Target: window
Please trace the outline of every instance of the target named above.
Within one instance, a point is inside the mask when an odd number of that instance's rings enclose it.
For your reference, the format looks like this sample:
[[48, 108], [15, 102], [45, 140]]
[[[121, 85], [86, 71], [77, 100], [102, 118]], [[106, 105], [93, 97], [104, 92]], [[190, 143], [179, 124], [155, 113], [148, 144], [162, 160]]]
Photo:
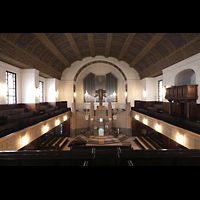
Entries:
[[39, 102], [44, 102], [43, 91], [43, 82], [41, 81], [39, 81], [39, 90], [40, 88], [39, 97]]
[[13, 104], [17, 103], [16, 96], [16, 74], [8, 71], [6, 71], [6, 76], [7, 92], [7, 104]]
[[159, 80], [158, 83], [158, 101], [163, 101], [163, 80]]

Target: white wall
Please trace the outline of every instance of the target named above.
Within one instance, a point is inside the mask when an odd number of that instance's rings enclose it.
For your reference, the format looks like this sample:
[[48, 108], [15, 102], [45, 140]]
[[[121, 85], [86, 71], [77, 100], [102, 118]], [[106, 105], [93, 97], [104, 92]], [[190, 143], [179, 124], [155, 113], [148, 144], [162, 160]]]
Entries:
[[[71, 103], [73, 102], [73, 90], [74, 78], [78, 70], [87, 63], [91, 62], [92, 61], [101, 60], [110, 62], [118, 66], [123, 72], [126, 75], [127, 79], [126, 83], [128, 84], [128, 102], [130, 102], [132, 107], [133, 105], [134, 107], [134, 100], [137, 100], [141, 98], [141, 90], [140, 79], [138, 73], [135, 69], [129, 67], [129, 65], [123, 61], [119, 61], [116, 59], [112, 57], [97, 56], [93, 58], [91, 57], [84, 58], [83, 60], [74, 62], [71, 66], [71, 67], [64, 70], [61, 79], [61, 87], [63, 92], [61, 94], [60, 98], [68, 101], [68, 107], [71, 107]], [[120, 77], [120, 81], [122, 80], [121, 75], [115, 68], [110, 65], [106, 64], [102, 64], [100, 63], [98, 64], [93, 64], [97, 66], [94, 68], [91, 66], [91, 70], [95, 70], [95, 73], [103, 73], [100, 67], [106, 68], [107, 67], [113, 74], [114, 72], [116, 76]], [[80, 84], [78, 83], [79, 77], [81, 82], [82, 80], [82, 73], [86, 73], [88, 69], [90, 66], [88, 66], [80, 73], [75, 84], [78, 84], [76, 85], [77, 93], [77, 100], [81, 100], [80, 99], [83, 94], [81, 89], [79, 89]], [[118, 99], [120, 99], [120, 102], [124, 102], [124, 92], [125, 90], [121, 87], [125, 88], [125, 83], [121, 82], [119, 86], [120, 94], [118, 95]], [[68, 88], [69, 89], [66, 95], [64, 88]]]
[[[141, 100], [144, 101], [156, 101], [156, 83], [155, 78], [145, 78], [141, 80], [141, 93], [142, 97]], [[145, 92], [146, 90], [146, 94]]]
[[[16, 84], [17, 96], [17, 103], [21, 103], [22, 102], [21, 97], [21, 69], [18, 68], [14, 66], [1, 61], [0, 62], [0, 84], [6, 84], [6, 71], [10, 71], [11, 72], [16, 73], [16, 80], [17, 86]], [[0, 104], [6, 104], [6, 95], [0, 95]]]
[[[200, 53], [199, 53], [182, 61], [171, 66], [163, 70], [163, 75], [155, 77], [156, 78], [145, 78], [141, 80], [141, 100], [146, 101], [158, 101], [158, 82], [159, 80], [163, 80], [163, 86], [165, 86], [167, 88], [173, 86], [175, 86], [175, 82], [177, 74], [178, 74], [184, 70], [189, 69], [190, 69], [194, 70], [195, 74], [196, 78], [196, 84], [198, 84], [198, 94], [199, 98], [197, 99], [197, 103], [200, 103]], [[195, 78], [193, 75], [192, 78], [192, 83], [195, 83]], [[146, 97], [143, 96], [143, 90], [146, 90]], [[168, 102], [168, 100], [163, 97], [163, 101], [166, 102]], [[184, 84], [184, 79], [183, 82]]]
[[[198, 94], [200, 94], [200, 58], [200, 53], [181, 61], [163, 70], [163, 75], [153, 78], [145, 78], [140, 80], [139, 76], [136, 70], [132, 68], [130, 68], [128, 64], [124, 62], [111, 57], [107, 58], [103, 56], [97, 56], [93, 58], [89, 57], [83, 59], [83, 60], [74, 62], [70, 68], [65, 69], [62, 75], [61, 81], [53, 78], [44, 78], [39, 76], [39, 71], [34, 69], [21, 69], [7, 63], [0, 61], [0, 84], [6, 84], [6, 71], [10, 71], [16, 73], [17, 77], [17, 103], [36, 103], [40, 100], [32, 94], [36, 93], [33, 91], [36, 86], [37, 88], [40, 80], [44, 81], [44, 101], [50, 102], [61, 101], [68, 101], [68, 107], [71, 107], [71, 103], [73, 102], [73, 90], [74, 78], [78, 70], [84, 65], [92, 61], [100, 60], [104, 60], [112, 63], [116, 65], [123, 71], [127, 78], [127, 81], [123, 82], [122, 75], [113, 67], [105, 63], [104, 66], [102, 63], [89, 66], [84, 69], [79, 75], [77, 79], [77, 99], [78, 100], [82, 101], [82, 90], [80, 86], [83, 78], [85, 74], [86, 74], [91, 70], [95, 71], [95, 73], [106, 73], [110, 71], [117, 77], [120, 83], [119, 86], [119, 90], [118, 99], [120, 102], [124, 102], [124, 90], [126, 82], [128, 86], [128, 102], [130, 102], [132, 107], [134, 104], [134, 100], [154, 101], [158, 101], [158, 80], [163, 79], [163, 86], [170, 87], [175, 85], [175, 79], [177, 74], [182, 71], [188, 69], [194, 70], [196, 78], [196, 84], [199, 84], [198, 90]], [[6, 104], [6, 95], [0, 95], [0, 104]], [[143, 90], [146, 90], [146, 97], [143, 97]], [[58, 97], [54, 96], [56, 91], [58, 91]], [[200, 103], [200, 95], [199, 96], [197, 103]], [[167, 101], [164, 97], [162, 101]]]
[[[60, 81], [54, 78], [50, 78], [46, 79], [46, 86], [47, 102], [53, 102], [60, 101]], [[56, 96], [56, 92], [58, 92], [58, 96]]]
[[[16, 80], [17, 86], [16, 84], [17, 98], [17, 103], [38, 103], [40, 98], [36, 95], [35, 90], [39, 85], [39, 80], [43, 81], [44, 85], [44, 101], [49, 102], [53, 102], [60, 101], [60, 81], [54, 78], [44, 78], [40, 76], [39, 75], [39, 71], [35, 69], [21, 69], [12, 65], [8, 64], [4, 62], [0, 61], [0, 84], [5, 84], [6, 86], [6, 71], [10, 71], [11, 72], [16, 73]], [[6, 104], [6, 95], [1, 95], [0, 93], [0, 104]], [[58, 91], [58, 97], [56, 97], [55, 92]], [[67, 100], [65, 99], [67, 98], [63, 99], [61, 100]]]
[[39, 103], [39, 99], [37, 95], [36, 97], [36, 87], [40, 86], [39, 85], [39, 71], [35, 69], [22, 69], [21, 72], [21, 89], [22, 103]]
[[[200, 53], [199, 53], [182, 61], [171, 66], [163, 70], [163, 85], [167, 87], [170, 87], [175, 85], [175, 78], [178, 73], [186, 69], [190, 69], [194, 70], [194, 71], [196, 75], [196, 84], [198, 84], [198, 94], [199, 98], [197, 99], [197, 103], [200, 103]], [[165, 101], [167, 101], [166, 99]]]

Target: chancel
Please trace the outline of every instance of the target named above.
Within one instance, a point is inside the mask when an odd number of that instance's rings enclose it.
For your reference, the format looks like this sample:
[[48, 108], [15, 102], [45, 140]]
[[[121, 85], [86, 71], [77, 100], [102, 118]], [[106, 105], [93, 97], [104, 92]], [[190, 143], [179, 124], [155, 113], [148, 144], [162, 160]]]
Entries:
[[25, 165], [40, 166], [151, 166], [200, 165], [200, 42], [200, 33], [0, 33], [0, 165], [27, 166]]

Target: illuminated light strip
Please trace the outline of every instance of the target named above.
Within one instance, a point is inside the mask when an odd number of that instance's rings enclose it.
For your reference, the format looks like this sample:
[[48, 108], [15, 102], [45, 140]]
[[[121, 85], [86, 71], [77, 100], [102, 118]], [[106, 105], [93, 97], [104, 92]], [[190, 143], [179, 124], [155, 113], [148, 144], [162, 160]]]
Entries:
[[171, 139], [187, 148], [192, 149], [200, 149], [200, 134], [195, 133], [191, 131], [178, 127], [168, 123], [161, 120], [156, 119], [152, 117], [146, 115], [135, 111], [132, 111], [132, 117], [144, 124], [146, 125], [145, 123], [147, 119], [148, 125], [148, 126], [155, 130]]
[[0, 151], [16, 151], [39, 137], [55, 127], [55, 121], [58, 120], [60, 121], [60, 124], [64, 122], [64, 116], [69, 116], [70, 111], [67, 112], [62, 114], [61, 114], [46, 120], [36, 124], [28, 127], [16, 132], [10, 134], [1, 138], [0, 139]]

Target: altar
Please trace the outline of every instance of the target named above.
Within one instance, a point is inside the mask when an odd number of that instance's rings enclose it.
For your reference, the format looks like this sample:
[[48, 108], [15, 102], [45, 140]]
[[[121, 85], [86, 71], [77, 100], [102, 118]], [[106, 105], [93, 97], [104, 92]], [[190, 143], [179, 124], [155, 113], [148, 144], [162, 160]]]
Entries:
[[[77, 110], [76, 103], [72, 103], [72, 115], [70, 123], [70, 134], [74, 137], [77, 135], [85, 133], [87, 137], [91, 136], [106, 137], [104, 136], [114, 135], [116, 131], [116, 128], [120, 129], [121, 132], [130, 135], [132, 130], [131, 129], [131, 114], [130, 116], [131, 108], [130, 103], [126, 103], [126, 110], [119, 112], [116, 113], [116, 110], [112, 110], [112, 103], [108, 102], [107, 106], [104, 104], [100, 106], [101, 105], [96, 104], [95, 106], [93, 102], [87, 104], [87, 108], [88, 109], [84, 108], [83, 112], [78, 109]], [[128, 124], [127, 122], [128, 119]]]

